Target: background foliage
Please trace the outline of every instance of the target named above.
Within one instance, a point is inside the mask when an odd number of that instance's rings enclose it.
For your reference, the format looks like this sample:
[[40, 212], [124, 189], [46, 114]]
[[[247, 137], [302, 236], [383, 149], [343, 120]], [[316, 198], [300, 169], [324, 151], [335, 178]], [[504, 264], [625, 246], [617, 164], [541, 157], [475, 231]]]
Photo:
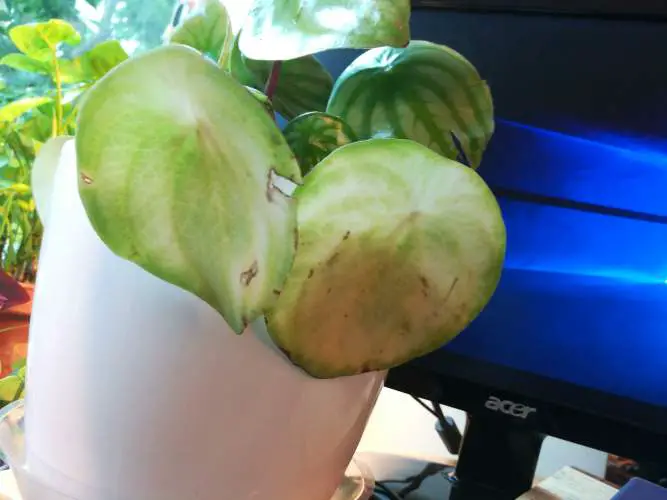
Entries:
[[[0, 0], [0, 264], [3, 269], [21, 281], [33, 281], [42, 230], [30, 189], [31, 165], [40, 146], [52, 135], [74, 134], [77, 100], [96, 80], [130, 54], [143, 51], [161, 44], [164, 32], [173, 14], [175, 0]], [[50, 46], [45, 40], [50, 36], [38, 32], [39, 23], [48, 23], [57, 31], [74, 29], [68, 36], [53, 35]], [[16, 28], [22, 26], [20, 36]]]

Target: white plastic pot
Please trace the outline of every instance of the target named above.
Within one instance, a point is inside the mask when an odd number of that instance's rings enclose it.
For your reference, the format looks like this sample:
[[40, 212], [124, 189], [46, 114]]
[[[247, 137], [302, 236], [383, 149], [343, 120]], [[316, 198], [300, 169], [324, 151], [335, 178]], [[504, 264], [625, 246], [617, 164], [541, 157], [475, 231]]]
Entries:
[[[21, 464], [39, 483], [79, 500], [328, 500], [334, 492], [357, 445], [384, 378], [384, 372], [329, 380], [315, 380], [290, 364], [269, 340], [261, 320], [240, 336], [233, 334], [217, 313], [200, 299], [160, 280], [110, 252], [93, 231], [78, 197], [73, 140], [64, 147], [51, 198], [35, 296], [30, 334], [25, 429], [25, 464]], [[25, 491], [23, 500], [50, 500]]]

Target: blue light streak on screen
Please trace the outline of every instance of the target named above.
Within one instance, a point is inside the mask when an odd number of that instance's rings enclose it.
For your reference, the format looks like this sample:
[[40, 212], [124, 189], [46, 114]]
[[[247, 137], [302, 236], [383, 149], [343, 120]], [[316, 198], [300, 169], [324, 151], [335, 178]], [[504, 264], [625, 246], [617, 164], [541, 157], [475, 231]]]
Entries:
[[[638, 146], [621, 138], [616, 142], [601, 142], [501, 120], [480, 172], [497, 192], [507, 227], [508, 243], [505, 270], [498, 290], [485, 312], [447, 348], [456, 352], [514, 368], [667, 407], [667, 217], [667, 151]], [[605, 213], [610, 206], [622, 215]]]

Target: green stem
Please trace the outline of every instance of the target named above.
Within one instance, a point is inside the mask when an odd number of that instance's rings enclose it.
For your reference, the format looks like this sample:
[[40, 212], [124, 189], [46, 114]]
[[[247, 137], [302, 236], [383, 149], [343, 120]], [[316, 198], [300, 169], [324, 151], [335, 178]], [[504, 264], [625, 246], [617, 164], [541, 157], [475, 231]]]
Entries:
[[55, 104], [55, 123], [52, 132], [52, 136], [55, 137], [62, 133], [62, 120], [63, 116], [62, 97], [62, 79], [58, 62], [56, 47], [50, 47], [53, 55], [54, 75], [54, 82], [56, 87]]
[[231, 55], [234, 42], [234, 36], [232, 28], [231, 22], [228, 17], [227, 24], [227, 33], [224, 40], [223, 46], [221, 50], [218, 62], [219, 67], [228, 72], [232, 71], [230, 67]]
[[11, 193], [8, 197], [5, 203], [4, 208], [4, 214], [1, 226], [0, 227], [0, 235], [5, 235], [7, 228], [8, 223], [10, 216], [9, 216], [11, 209], [12, 204], [16, 193]]

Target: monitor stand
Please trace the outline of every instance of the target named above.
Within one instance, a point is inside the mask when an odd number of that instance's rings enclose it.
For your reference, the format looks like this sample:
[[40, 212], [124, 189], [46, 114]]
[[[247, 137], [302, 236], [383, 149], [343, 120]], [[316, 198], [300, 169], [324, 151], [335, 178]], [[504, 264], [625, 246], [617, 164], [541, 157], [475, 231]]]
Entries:
[[535, 472], [544, 435], [516, 424], [504, 418], [492, 418], [476, 415], [468, 415], [468, 421], [451, 487], [449, 500], [514, 500], [519, 496], [532, 488]]
[[490, 418], [482, 416], [469, 416], [455, 472], [450, 477], [448, 481], [443, 481], [439, 483], [445, 491], [439, 491], [437, 499], [448, 500], [513, 500], [532, 488], [535, 471], [541, 447], [545, 436], [500, 418]]

